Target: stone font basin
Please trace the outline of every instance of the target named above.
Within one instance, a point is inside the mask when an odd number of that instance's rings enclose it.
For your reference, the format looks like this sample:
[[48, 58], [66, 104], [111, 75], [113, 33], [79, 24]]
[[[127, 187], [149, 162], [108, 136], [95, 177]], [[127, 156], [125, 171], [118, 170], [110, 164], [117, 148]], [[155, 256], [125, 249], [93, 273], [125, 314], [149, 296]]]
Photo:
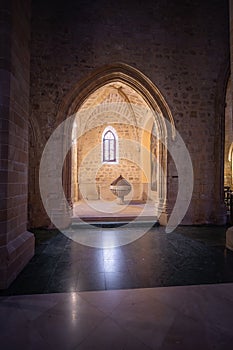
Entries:
[[114, 195], [118, 197], [118, 204], [124, 204], [124, 196], [128, 195], [130, 193], [131, 189], [131, 184], [124, 178], [120, 175], [117, 179], [112, 182], [110, 186], [110, 189]]

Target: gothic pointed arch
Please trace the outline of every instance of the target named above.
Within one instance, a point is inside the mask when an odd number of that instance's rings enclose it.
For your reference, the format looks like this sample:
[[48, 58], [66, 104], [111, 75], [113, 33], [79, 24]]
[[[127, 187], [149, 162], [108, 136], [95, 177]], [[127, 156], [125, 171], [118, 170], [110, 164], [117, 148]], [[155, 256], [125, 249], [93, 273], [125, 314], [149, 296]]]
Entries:
[[58, 125], [68, 117], [74, 114], [91, 94], [99, 88], [111, 82], [118, 81], [125, 83], [132, 87], [136, 91], [145, 98], [147, 102], [153, 110], [158, 111], [163, 115], [163, 117], [169, 121], [172, 127], [172, 137], [175, 138], [175, 123], [170, 109], [164, 97], [156, 85], [145, 75], [137, 69], [127, 64], [120, 62], [110, 64], [97, 69], [78, 83], [73, 88], [66, 96], [60, 106], [57, 118], [57, 123]]
[[[137, 69], [123, 63], [116, 63], [102, 67], [96, 70], [81, 81], [71, 90], [64, 100], [60, 107], [56, 122], [59, 124], [68, 117], [77, 113], [88, 100], [96, 91], [100, 91], [103, 87], [113, 83], [122, 84], [129, 87], [144, 100], [150, 111], [150, 117], [145, 116], [144, 127], [146, 128], [148, 124], [151, 133], [155, 128], [161, 141], [159, 148], [159, 156], [161, 164], [158, 174], [158, 195], [159, 201], [164, 208], [167, 208], [167, 140], [174, 140], [176, 135], [175, 126], [172, 114], [167, 103], [158, 88], [141, 72]], [[68, 199], [73, 196], [72, 191], [73, 181], [71, 175], [72, 154], [67, 157], [64, 167], [63, 181], [64, 183], [64, 190]], [[102, 92], [97, 96], [104, 99]], [[128, 112], [133, 117], [129, 107]], [[121, 97], [124, 97], [123, 93], [121, 91]], [[170, 127], [167, 128], [168, 123]]]

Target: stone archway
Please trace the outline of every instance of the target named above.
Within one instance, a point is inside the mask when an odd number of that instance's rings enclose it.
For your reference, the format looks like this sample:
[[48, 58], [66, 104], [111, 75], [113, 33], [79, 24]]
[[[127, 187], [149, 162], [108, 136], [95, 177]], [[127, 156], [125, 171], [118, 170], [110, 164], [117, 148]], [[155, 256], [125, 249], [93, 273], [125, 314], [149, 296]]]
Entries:
[[[70, 115], [77, 114], [79, 117], [75, 118], [78, 125], [78, 129], [84, 133], [89, 130], [95, 128], [95, 132], [101, 134], [100, 128], [107, 125], [106, 119], [111, 113], [111, 117], [116, 120], [122, 114], [116, 106], [119, 105], [120, 99], [125, 109], [123, 112], [125, 118], [124, 124], [133, 124], [132, 132], [136, 141], [143, 145], [144, 148], [148, 147], [146, 140], [146, 134], [151, 132], [154, 125], [161, 141], [159, 144], [159, 161], [160, 165], [157, 177], [158, 188], [157, 191], [157, 200], [162, 209], [164, 223], [166, 223], [168, 215], [167, 180], [167, 142], [175, 138], [175, 129], [174, 122], [169, 107], [158, 89], [146, 76], [136, 69], [122, 63], [118, 63], [96, 70], [93, 74], [82, 81], [70, 92], [60, 109], [57, 121], [61, 122]], [[77, 157], [77, 147], [75, 152], [69, 154], [64, 165], [63, 178], [63, 184], [66, 198], [76, 200], [79, 195], [77, 194], [78, 188], [77, 174], [69, 172], [72, 167], [72, 158]], [[113, 100], [112, 104], [115, 104], [115, 108], [108, 110], [106, 100], [113, 90], [117, 91], [118, 99]], [[143, 108], [147, 110], [147, 116], [137, 115], [137, 108], [131, 107], [134, 102], [139, 110]], [[94, 125], [93, 120], [100, 120], [100, 113], [103, 120], [98, 124]], [[139, 141], [137, 134], [142, 127], [143, 133]], [[166, 121], [170, 122], [171, 127], [168, 132], [166, 125]], [[141, 117], [141, 125], [137, 124]], [[85, 115], [80, 120], [79, 115]], [[101, 103], [105, 101], [105, 108]], [[137, 96], [136, 103], [134, 97]], [[91, 109], [91, 113], [86, 111]], [[145, 175], [141, 174], [141, 178]]]

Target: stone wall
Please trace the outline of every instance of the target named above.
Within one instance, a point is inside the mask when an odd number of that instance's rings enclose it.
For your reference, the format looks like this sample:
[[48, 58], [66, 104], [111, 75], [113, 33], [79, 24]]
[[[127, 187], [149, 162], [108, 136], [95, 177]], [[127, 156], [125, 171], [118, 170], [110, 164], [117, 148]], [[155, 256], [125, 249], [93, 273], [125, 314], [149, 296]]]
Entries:
[[118, 138], [117, 142], [119, 150], [118, 151], [117, 164], [107, 164], [102, 162], [102, 136], [105, 129], [108, 125], [104, 124], [98, 127], [93, 128], [83, 135], [78, 141], [78, 180], [80, 188], [79, 198], [96, 199], [100, 198], [106, 200], [114, 200], [115, 196], [111, 192], [109, 188], [111, 183], [119, 176], [121, 175], [132, 184], [132, 192], [129, 197], [135, 200], [142, 200], [142, 189], [141, 185], [142, 181], [142, 175], [143, 171], [140, 158], [140, 153], [138, 147], [138, 143], [134, 143], [135, 137], [135, 126], [119, 123], [110, 125], [115, 128]]
[[[177, 129], [184, 140], [192, 158], [195, 180], [192, 201], [184, 222], [189, 224], [224, 223], [223, 188], [223, 141], [224, 133], [222, 121], [224, 116], [224, 86], [226, 82], [221, 79], [228, 63], [229, 46], [228, 31], [228, 0], [166, 1], [160, 0], [154, 1], [134, 2], [121, 0], [116, 2], [104, 0], [79, 2], [71, 2], [60, 1], [55, 4], [42, 1], [33, 1], [32, 20], [31, 74], [31, 119], [38, 130], [34, 132], [40, 135], [38, 143], [32, 151], [36, 155], [30, 175], [34, 182], [30, 189], [32, 193], [30, 205], [31, 209], [30, 222], [32, 226], [42, 225], [46, 221], [43, 209], [39, 200], [38, 175], [38, 163], [46, 141], [58, 123], [57, 116], [61, 107], [69, 96], [69, 92], [83, 79], [93, 73], [95, 69], [117, 61], [125, 63], [136, 68], [143, 73], [157, 86], [170, 107]], [[173, 202], [177, 191], [176, 170], [171, 160], [168, 165], [168, 188], [167, 195]]]
[[27, 209], [28, 175], [28, 125], [29, 103], [29, 81], [30, 53], [29, 49], [30, 39], [30, 10], [29, 1], [16, 0], [3, 3], [1, 7], [0, 18], [1, 16], [0, 27], [1, 40], [0, 67], [1, 86], [0, 97], [0, 106], [1, 110], [0, 119], [1, 130], [0, 139], [0, 191], [1, 197], [0, 220], [0, 288], [6, 288], [23, 268], [34, 254], [34, 237], [31, 233], [27, 232], [27, 217], [28, 213]]

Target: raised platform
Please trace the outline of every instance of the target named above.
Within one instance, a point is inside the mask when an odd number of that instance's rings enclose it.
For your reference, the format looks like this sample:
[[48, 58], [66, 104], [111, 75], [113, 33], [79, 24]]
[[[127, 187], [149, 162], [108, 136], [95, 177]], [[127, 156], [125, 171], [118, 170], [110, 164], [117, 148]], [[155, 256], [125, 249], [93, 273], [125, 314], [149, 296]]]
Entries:
[[85, 227], [87, 223], [94, 226], [103, 227], [119, 227], [127, 224], [131, 226], [146, 225], [153, 226], [158, 224], [158, 219], [156, 213], [156, 208], [153, 202], [145, 203], [137, 201], [126, 202], [125, 205], [119, 205], [114, 201], [91, 200], [87, 201], [81, 201], [74, 204], [73, 214], [72, 221], [72, 226]]

